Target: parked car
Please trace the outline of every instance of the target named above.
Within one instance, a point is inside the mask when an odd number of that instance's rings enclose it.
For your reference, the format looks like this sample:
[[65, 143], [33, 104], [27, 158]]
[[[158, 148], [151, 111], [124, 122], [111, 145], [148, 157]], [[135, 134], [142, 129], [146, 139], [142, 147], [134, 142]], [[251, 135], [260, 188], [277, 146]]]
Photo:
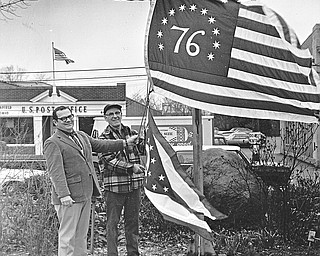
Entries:
[[253, 132], [249, 134], [249, 143], [253, 145], [258, 144], [262, 145], [266, 143], [266, 135], [260, 132]]
[[235, 145], [244, 147], [248, 147], [250, 145], [249, 140], [249, 133], [241, 132], [235, 131], [237, 132], [234, 132], [225, 137], [228, 145]]
[[13, 169], [1, 168], [0, 171], [0, 191], [4, 193], [13, 193], [14, 191], [21, 190], [25, 189], [25, 180], [33, 176], [42, 175], [45, 173], [43, 170], [20, 169]]
[[25, 183], [26, 180], [33, 176], [43, 175], [45, 174], [44, 161], [34, 161], [10, 161], [6, 162], [0, 162], [0, 191], [3, 193], [13, 193], [13, 192], [25, 189], [26, 184]]
[[[191, 166], [193, 165], [193, 146], [173, 146], [173, 148], [176, 152], [179, 161], [183, 169], [186, 170]], [[238, 146], [226, 145], [205, 145], [202, 147], [203, 151], [214, 148], [218, 149], [222, 149], [228, 151], [236, 153], [237, 156], [243, 161], [245, 166], [249, 168], [250, 166], [250, 161], [247, 157], [241, 150], [242, 149]]]
[[248, 134], [254, 131], [251, 130], [251, 129], [243, 127], [235, 127], [233, 128], [229, 129], [231, 130], [223, 131], [219, 131], [218, 134], [226, 137], [235, 132], [241, 132], [248, 133]]
[[218, 127], [214, 127], [214, 134], [218, 134], [219, 132], [219, 128]]
[[224, 136], [216, 134], [214, 134], [214, 145], [226, 145], [227, 143], [227, 142]]

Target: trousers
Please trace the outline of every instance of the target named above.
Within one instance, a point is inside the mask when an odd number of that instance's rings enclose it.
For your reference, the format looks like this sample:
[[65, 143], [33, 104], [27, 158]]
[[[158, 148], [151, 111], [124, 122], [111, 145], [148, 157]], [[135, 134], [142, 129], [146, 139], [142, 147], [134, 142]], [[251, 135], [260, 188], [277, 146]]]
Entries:
[[141, 201], [141, 189], [136, 189], [131, 192], [125, 193], [116, 193], [108, 191], [105, 192], [105, 197], [107, 208], [106, 210], [107, 218], [106, 228], [107, 232], [107, 256], [118, 256], [118, 224], [120, 220], [121, 214], [123, 208], [124, 216], [124, 221], [126, 244], [127, 256], [138, 256], [139, 254], [138, 246], [139, 230], [139, 212]]
[[58, 218], [60, 224], [58, 234], [58, 256], [87, 256], [87, 235], [89, 227], [91, 203], [91, 200], [84, 201], [86, 202], [75, 203], [71, 206], [58, 205], [54, 205]]

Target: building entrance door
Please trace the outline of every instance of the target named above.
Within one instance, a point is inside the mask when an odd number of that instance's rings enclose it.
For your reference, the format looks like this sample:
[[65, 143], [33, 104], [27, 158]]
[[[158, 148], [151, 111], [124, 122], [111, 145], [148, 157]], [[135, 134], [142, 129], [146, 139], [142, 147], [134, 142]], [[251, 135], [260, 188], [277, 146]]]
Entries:
[[91, 135], [94, 121], [93, 118], [95, 117], [79, 117], [79, 130], [82, 131], [86, 132], [89, 135]]

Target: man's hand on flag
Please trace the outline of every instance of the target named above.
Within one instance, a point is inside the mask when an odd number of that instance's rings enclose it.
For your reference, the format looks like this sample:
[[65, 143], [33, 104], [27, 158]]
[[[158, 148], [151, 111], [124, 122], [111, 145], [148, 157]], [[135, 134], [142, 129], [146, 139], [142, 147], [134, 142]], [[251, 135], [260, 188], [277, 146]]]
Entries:
[[143, 165], [139, 164], [134, 164], [133, 167], [133, 173], [137, 174], [144, 173], [145, 171], [145, 169]]
[[126, 140], [127, 147], [128, 146], [134, 146], [136, 144], [138, 137], [138, 135], [134, 135], [132, 136]]

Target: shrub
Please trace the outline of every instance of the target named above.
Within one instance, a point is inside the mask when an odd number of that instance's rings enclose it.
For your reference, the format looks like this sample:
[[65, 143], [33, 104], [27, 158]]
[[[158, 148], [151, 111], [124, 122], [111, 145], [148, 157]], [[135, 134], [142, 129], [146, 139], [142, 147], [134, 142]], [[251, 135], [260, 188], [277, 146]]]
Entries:
[[26, 180], [25, 183], [24, 190], [18, 190], [14, 193], [6, 194], [2, 195], [1, 218], [0, 250], [8, 253], [22, 248], [31, 255], [52, 255], [52, 252], [56, 249], [57, 237], [58, 221], [56, 217], [55, 211], [51, 203], [50, 191], [51, 189], [49, 178], [45, 175], [38, 176], [34, 176]]
[[[192, 232], [187, 228], [164, 220], [162, 216], [159, 212], [152, 204], [144, 193], [142, 191], [142, 200], [139, 215], [140, 227], [139, 225], [139, 229], [141, 241], [149, 240], [155, 242], [164, 242], [169, 241], [178, 242], [182, 239], [189, 238], [191, 239]], [[103, 198], [98, 198], [96, 204], [95, 208], [95, 212], [94, 247], [102, 248], [106, 246], [107, 242], [106, 237], [106, 217], [105, 210], [107, 206]], [[119, 242], [123, 244], [124, 242], [124, 220], [122, 215], [120, 220], [119, 227]], [[89, 231], [88, 240], [91, 235], [91, 226]]]
[[187, 239], [185, 238], [191, 239], [193, 232], [188, 228], [165, 220], [160, 213], [152, 204], [144, 193], [142, 193], [142, 204], [140, 212], [140, 220], [141, 224], [140, 227], [140, 231], [142, 239], [158, 242], [165, 241], [173, 241], [178, 242], [182, 239]]
[[[283, 201], [283, 189], [268, 189], [268, 204], [269, 208], [264, 227], [254, 229], [243, 226], [231, 227], [229, 222], [225, 227], [222, 222], [213, 222], [212, 227], [216, 233], [216, 241], [215, 251], [230, 255], [255, 255], [264, 249], [274, 247], [280, 242], [284, 232], [288, 233], [289, 242], [298, 245], [306, 245], [309, 230], [319, 231], [319, 195], [320, 185], [317, 179], [299, 178], [296, 184], [287, 186], [287, 201]], [[51, 184], [47, 175], [30, 177], [16, 194], [1, 195], [0, 214], [0, 252], [8, 253], [21, 249], [32, 255], [49, 255], [56, 251], [57, 245], [58, 223], [55, 211], [50, 201]], [[163, 243], [179, 243], [192, 240], [193, 232], [187, 228], [164, 220], [162, 216], [142, 192], [142, 203], [140, 213], [140, 233], [141, 241], [149, 241]], [[106, 219], [105, 210], [107, 206], [102, 198], [95, 203], [95, 215], [94, 248], [104, 248], [106, 244]], [[119, 243], [124, 244], [124, 236], [123, 219], [119, 223], [120, 230]], [[246, 211], [246, 218], [251, 219], [253, 211]], [[288, 211], [285, 217], [282, 211], [285, 203]], [[89, 243], [91, 235], [89, 231], [88, 238]], [[287, 228], [282, 229], [285, 223]], [[282, 221], [286, 217], [286, 222]]]
[[320, 212], [320, 196], [319, 198], [320, 184], [318, 178], [301, 178], [301, 177], [297, 180], [297, 184], [290, 186], [290, 199], [287, 205], [290, 207], [289, 216], [289, 227], [288, 229], [289, 239], [297, 244], [306, 245], [307, 243], [308, 232], [311, 230], [317, 231], [317, 236], [319, 236], [320, 228], [319, 214]]

